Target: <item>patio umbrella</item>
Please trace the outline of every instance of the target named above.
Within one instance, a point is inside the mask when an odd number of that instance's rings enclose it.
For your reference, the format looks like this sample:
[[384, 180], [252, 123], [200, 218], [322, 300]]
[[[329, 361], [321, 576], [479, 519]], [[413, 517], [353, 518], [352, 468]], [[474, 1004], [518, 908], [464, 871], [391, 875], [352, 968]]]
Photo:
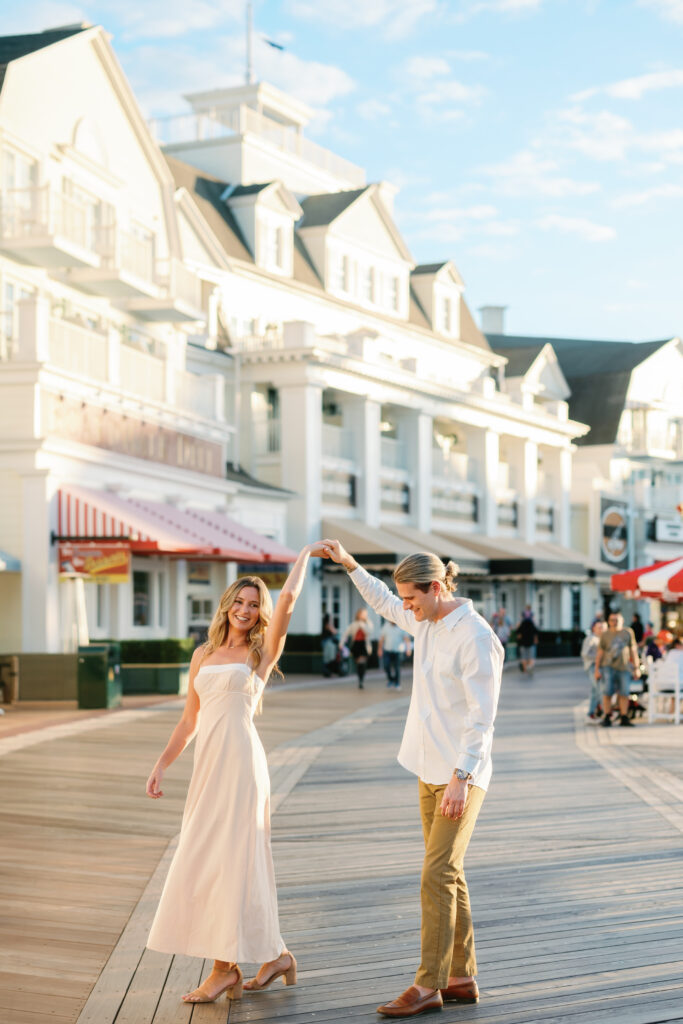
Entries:
[[651, 565], [616, 574], [611, 577], [611, 586], [614, 591], [631, 593], [640, 597], [647, 597], [664, 600], [670, 602], [683, 601], [683, 557], [655, 563]]

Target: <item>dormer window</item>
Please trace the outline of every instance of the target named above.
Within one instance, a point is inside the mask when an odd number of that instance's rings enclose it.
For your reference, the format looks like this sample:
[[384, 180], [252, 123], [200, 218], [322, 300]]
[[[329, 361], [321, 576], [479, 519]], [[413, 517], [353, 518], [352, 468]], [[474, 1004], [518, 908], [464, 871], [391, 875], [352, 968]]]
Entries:
[[399, 279], [396, 275], [391, 275], [388, 282], [389, 302], [390, 308], [394, 311], [398, 311], [399, 307]]
[[452, 306], [450, 297], [444, 297], [443, 302], [443, 319], [442, 328], [445, 333], [451, 333], [452, 327]]
[[350, 288], [350, 261], [347, 254], [340, 253], [337, 255], [336, 268], [336, 272], [335, 287], [339, 290], [345, 292], [349, 292]]
[[364, 269], [362, 281], [363, 283], [363, 299], [368, 302], [373, 303], [375, 302], [375, 270], [372, 266]]
[[234, 215], [246, 242], [254, 257], [255, 263], [270, 272], [290, 276], [293, 271], [293, 225], [302, 215], [301, 208], [292, 194], [278, 181], [268, 183], [231, 187], [226, 190], [224, 200]]
[[283, 231], [281, 226], [268, 225], [266, 231], [266, 260], [268, 265], [281, 269], [283, 265]]

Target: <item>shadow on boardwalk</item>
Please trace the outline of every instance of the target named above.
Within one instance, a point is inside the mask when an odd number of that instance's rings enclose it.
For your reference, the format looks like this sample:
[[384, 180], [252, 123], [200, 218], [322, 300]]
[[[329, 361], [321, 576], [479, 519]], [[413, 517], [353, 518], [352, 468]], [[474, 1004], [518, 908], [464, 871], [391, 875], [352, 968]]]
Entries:
[[[569, 1022], [632, 1024], [683, 1021], [683, 877], [681, 852], [683, 752], [676, 728], [668, 726], [605, 730], [587, 729], [572, 708], [584, 696], [585, 676], [573, 667], [539, 671], [534, 682], [506, 673], [494, 752], [494, 779], [470, 847], [467, 868], [475, 920], [482, 998], [479, 1006], [444, 1009], [443, 1018], [502, 1024]], [[204, 1021], [325, 1022], [375, 1020], [375, 1006], [410, 985], [418, 959], [421, 844], [415, 780], [396, 764], [395, 756], [407, 705], [405, 698], [377, 704], [378, 688], [365, 704], [305, 735], [279, 743], [270, 753], [274, 798], [274, 845], [283, 935], [300, 962], [299, 985], [248, 995], [232, 1008], [227, 1002], [191, 1008], [179, 1003], [179, 995], [196, 984], [209, 967], [198, 961], [145, 951], [143, 946], [172, 848], [167, 850], [78, 1018], [80, 1024], [199, 1024]], [[0, 1018], [8, 1024], [59, 1018], [25, 1008]], [[305, 714], [306, 701], [299, 696], [299, 715]], [[172, 799], [182, 804], [182, 785]]]

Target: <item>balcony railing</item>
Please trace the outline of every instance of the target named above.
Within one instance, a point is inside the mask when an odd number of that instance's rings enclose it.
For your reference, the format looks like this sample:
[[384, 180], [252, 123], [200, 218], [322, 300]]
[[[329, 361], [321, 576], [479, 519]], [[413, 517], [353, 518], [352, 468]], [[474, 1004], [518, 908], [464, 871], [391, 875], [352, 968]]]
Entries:
[[256, 420], [253, 425], [253, 440], [254, 452], [258, 456], [278, 455], [281, 450], [281, 421], [278, 419], [265, 419], [261, 420]]
[[103, 267], [120, 269], [136, 276], [145, 281], [152, 282], [156, 279], [154, 241], [138, 237], [131, 233], [112, 226], [96, 229], [97, 249], [101, 256]]
[[202, 306], [201, 282], [197, 275], [184, 266], [178, 259], [170, 258], [157, 263], [157, 273], [159, 282], [167, 289], [169, 296], [182, 301], [194, 309], [201, 310]]
[[157, 357], [133, 348], [128, 345], [121, 345], [120, 354], [120, 372], [121, 386], [124, 390], [138, 394], [142, 394], [150, 400], [164, 403], [166, 396], [165, 362]]
[[2, 195], [0, 223], [0, 234], [3, 240], [22, 239], [44, 236], [60, 236], [83, 249], [95, 250], [94, 211], [92, 207], [63, 193], [51, 190], [48, 186], [6, 190]]
[[363, 169], [306, 138], [294, 128], [283, 124], [243, 104], [240, 108], [217, 109], [201, 113], [188, 113], [157, 118], [149, 122], [151, 131], [162, 145], [169, 145], [208, 140], [216, 140], [249, 133], [256, 135], [282, 152], [297, 156], [336, 177], [344, 180], [354, 187], [365, 185], [365, 175]]
[[353, 460], [354, 456], [354, 440], [353, 433], [346, 429], [330, 424], [323, 424], [322, 431], [322, 451], [324, 456], [347, 460]]
[[92, 330], [64, 320], [52, 318], [49, 323], [49, 357], [50, 363], [78, 376], [99, 381], [106, 381], [108, 377], [108, 341], [107, 337]]
[[404, 444], [401, 441], [391, 438], [382, 437], [381, 442], [381, 465], [389, 469], [403, 470], [407, 470], [407, 458]]

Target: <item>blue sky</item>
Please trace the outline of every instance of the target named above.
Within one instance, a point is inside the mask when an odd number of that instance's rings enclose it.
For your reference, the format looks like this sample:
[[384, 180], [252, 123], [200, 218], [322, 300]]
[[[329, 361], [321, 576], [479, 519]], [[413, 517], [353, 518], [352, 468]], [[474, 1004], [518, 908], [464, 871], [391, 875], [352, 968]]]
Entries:
[[[255, 73], [307, 101], [317, 111], [309, 133], [319, 142], [367, 168], [369, 180], [389, 179], [401, 187], [395, 206], [398, 223], [417, 263], [452, 258], [466, 281], [469, 306], [507, 305], [507, 332], [639, 340], [683, 334], [683, 0], [256, 0]], [[244, 75], [244, 3], [240, 0], [67, 0], [38, 0], [22, 13], [16, 3], [0, 0], [4, 33], [30, 31], [83, 19], [104, 24], [146, 115], [184, 111], [181, 93], [238, 82]], [[286, 46], [282, 53], [261, 42], [264, 35]]]

